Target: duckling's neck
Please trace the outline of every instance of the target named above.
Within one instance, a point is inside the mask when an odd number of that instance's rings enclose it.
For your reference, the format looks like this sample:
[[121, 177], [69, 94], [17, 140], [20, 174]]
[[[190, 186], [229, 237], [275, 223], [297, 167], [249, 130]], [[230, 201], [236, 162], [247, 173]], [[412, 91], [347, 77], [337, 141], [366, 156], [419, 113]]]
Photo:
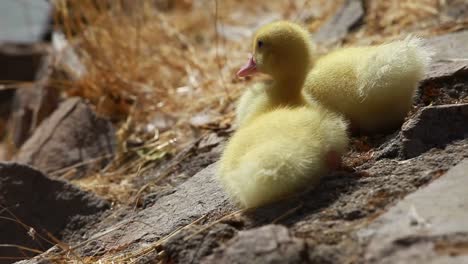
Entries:
[[305, 78], [305, 74], [303, 75], [298, 75], [279, 78], [275, 78], [273, 84], [270, 88], [267, 93], [271, 101], [275, 104], [285, 106], [292, 106], [303, 105], [305, 101], [302, 93], [302, 89], [304, 82]]

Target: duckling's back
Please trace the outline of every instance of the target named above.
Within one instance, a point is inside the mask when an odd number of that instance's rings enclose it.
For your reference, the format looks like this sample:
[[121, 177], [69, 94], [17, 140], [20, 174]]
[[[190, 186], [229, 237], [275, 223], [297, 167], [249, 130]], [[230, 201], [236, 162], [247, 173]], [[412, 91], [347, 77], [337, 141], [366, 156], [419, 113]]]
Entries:
[[399, 124], [410, 109], [415, 92], [419, 82], [423, 77], [430, 60], [430, 53], [427, 48], [423, 48], [419, 39], [410, 37], [406, 39], [378, 46], [347, 48], [336, 51], [319, 59], [314, 68], [309, 74], [306, 81], [305, 88], [314, 98], [329, 108], [344, 114], [361, 129], [369, 131], [385, 129]]
[[333, 152], [341, 154], [345, 151], [348, 141], [346, 133], [346, 124], [341, 117], [321, 108], [310, 108], [303, 107], [291, 109], [279, 109], [260, 115], [237, 131], [230, 140], [224, 152], [220, 163], [219, 178], [225, 189], [235, 201], [246, 207], [255, 207], [291, 194], [304, 187], [313, 187], [327, 170], [327, 153]]

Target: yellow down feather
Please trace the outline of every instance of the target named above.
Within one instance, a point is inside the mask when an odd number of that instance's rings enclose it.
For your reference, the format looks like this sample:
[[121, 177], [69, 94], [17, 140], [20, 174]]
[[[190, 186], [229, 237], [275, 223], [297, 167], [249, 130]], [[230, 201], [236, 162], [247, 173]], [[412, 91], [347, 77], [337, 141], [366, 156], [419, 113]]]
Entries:
[[342, 117], [321, 107], [279, 108], [258, 116], [253, 121], [239, 129], [230, 139], [224, 151], [220, 161], [218, 174], [220, 182], [233, 201], [247, 208], [259, 206], [283, 198], [303, 189], [314, 187], [322, 176], [330, 169], [328, 158], [339, 157], [345, 152], [348, 142], [346, 131], [346, 123]]

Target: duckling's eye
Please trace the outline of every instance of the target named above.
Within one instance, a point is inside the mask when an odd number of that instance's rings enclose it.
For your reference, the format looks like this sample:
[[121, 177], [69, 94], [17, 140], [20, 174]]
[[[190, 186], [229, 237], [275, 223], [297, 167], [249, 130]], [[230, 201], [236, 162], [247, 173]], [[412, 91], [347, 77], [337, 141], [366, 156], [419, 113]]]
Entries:
[[258, 48], [261, 48], [263, 45], [263, 41], [259, 40], [257, 43]]

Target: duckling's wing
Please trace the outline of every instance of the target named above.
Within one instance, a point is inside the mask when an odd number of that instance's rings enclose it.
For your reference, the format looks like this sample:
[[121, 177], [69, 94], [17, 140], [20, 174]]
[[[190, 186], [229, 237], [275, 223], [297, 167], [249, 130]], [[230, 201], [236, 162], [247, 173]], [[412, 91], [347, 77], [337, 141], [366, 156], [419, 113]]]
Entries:
[[[420, 38], [409, 35], [406, 39], [389, 43], [375, 47], [371, 47], [366, 62], [361, 64], [357, 71], [359, 83], [359, 93], [363, 100], [375, 93], [380, 97], [390, 96], [402, 93], [407, 92], [412, 94], [418, 83], [423, 77], [430, 63], [433, 53], [429, 47], [425, 46]], [[397, 90], [402, 88], [402, 92]]]

